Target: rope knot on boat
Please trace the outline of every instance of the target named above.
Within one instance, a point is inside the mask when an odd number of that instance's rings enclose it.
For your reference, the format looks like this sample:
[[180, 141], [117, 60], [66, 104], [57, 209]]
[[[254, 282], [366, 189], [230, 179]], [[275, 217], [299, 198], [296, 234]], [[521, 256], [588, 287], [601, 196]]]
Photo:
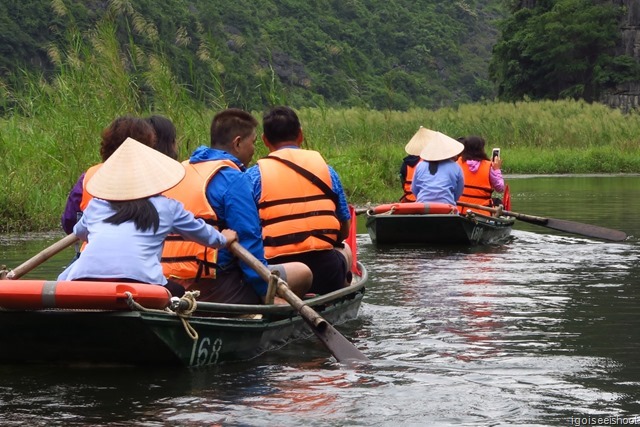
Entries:
[[187, 291], [180, 299], [176, 306], [175, 311], [176, 315], [180, 318], [186, 331], [190, 338], [192, 338], [195, 342], [198, 338], [198, 334], [196, 330], [191, 326], [188, 320], [195, 311], [197, 307], [197, 303], [196, 298], [200, 295], [200, 291]]
[[397, 209], [397, 206], [393, 205], [395, 206], [391, 206], [391, 208], [387, 211], [381, 213], [378, 215], [393, 215]]

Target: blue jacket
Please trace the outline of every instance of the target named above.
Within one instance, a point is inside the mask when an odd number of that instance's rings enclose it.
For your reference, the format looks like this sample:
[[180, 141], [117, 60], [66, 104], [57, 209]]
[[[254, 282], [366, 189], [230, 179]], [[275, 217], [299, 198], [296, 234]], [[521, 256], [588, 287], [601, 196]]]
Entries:
[[432, 202], [449, 204], [455, 206], [463, 191], [464, 187], [464, 179], [462, 170], [458, 164], [452, 160], [449, 159], [437, 162], [437, 171], [433, 176], [429, 171], [429, 166], [431, 162], [425, 161], [418, 163], [415, 171], [411, 188], [412, 192], [416, 195], [416, 201], [422, 203]]
[[[201, 146], [194, 151], [190, 159], [190, 163], [196, 163], [214, 160], [230, 160], [237, 164], [241, 171], [230, 168], [222, 168], [212, 179], [206, 189], [206, 197], [217, 215], [221, 229], [228, 228], [237, 231], [239, 243], [266, 266], [268, 265], [264, 255], [264, 249], [262, 239], [262, 231], [257, 208], [253, 200], [252, 187], [249, 177], [245, 174], [246, 168], [237, 158], [227, 152], [207, 147]], [[237, 267], [238, 262], [247, 283], [253, 286], [257, 294], [262, 296], [266, 295], [268, 285], [250, 266], [238, 260], [226, 249], [220, 249], [217, 262], [221, 270]]]

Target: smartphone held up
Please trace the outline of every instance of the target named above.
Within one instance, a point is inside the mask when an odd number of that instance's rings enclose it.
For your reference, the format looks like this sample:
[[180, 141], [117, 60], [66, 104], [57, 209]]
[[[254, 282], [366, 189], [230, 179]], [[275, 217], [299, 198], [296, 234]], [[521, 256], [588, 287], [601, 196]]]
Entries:
[[493, 148], [492, 153], [491, 159], [493, 163], [494, 160], [495, 162], [496, 157], [498, 158], [502, 157], [500, 155], [500, 148]]

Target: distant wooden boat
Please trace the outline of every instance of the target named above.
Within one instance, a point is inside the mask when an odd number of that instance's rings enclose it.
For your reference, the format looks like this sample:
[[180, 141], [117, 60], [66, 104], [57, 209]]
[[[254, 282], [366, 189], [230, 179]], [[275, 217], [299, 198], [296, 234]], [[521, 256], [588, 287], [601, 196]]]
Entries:
[[[448, 210], [443, 207], [446, 205], [428, 206], [422, 209], [416, 208], [417, 203], [397, 203], [371, 209], [366, 212], [366, 225], [368, 233], [373, 243], [381, 245], [416, 244], [433, 245], [478, 245], [497, 244], [506, 241], [511, 233], [516, 218], [503, 216], [491, 216], [471, 211], [465, 215], [458, 215], [450, 204]], [[439, 213], [419, 213], [435, 211]]]
[[[0, 280], [0, 289], [11, 286], [13, 290], [0, 293], [0, 363], [39, 363], [124, 365], [170, 365], [199, 366], [252, 359], [266, 352], [280, 348], [292, 341], [314, 335], [296, 309], [288, 305], [245, 305], [198, 302], [187, 312], [180, 308], [185, 306], [175, 299], [171, 301], [168, 293], [159, 296], [158, 291], [167, 292], [160, 286], [143, 284], [92, 282], [98, 290], [89, 294], [73, 291], [73, 282], [59, 282], [11, 280]], [[303, 300], [330, 323], [336, 325], [357, 318], [368, 277], [365, 267], [359, 264], [361, 275], [355, 276], [351, 286], [331, 293]], [[29, 284], [22, 291], [20, 283]], [[153, 307], [143, 307], [146, 302]]]

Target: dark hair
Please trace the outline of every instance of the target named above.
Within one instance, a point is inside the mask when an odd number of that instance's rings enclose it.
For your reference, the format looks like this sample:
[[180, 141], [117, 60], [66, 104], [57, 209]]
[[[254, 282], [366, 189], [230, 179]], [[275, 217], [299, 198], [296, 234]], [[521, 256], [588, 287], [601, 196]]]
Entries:
[[177, 132], [173, 123], [166, 117], [159, 115], [152, 115], [145, 120], [152, 125], [156, 135], [156, 142], [155, 149], [177, 161], [178, 158], [177, 144], [176, 140]]
[[436, 174], [438, 170], [438, 166], [440, 162], [441, 161], [429, 161], [428, 164], [428, 169], [431, 175], [435, 175]]
[[464, 149], [462, 153], [462, 161], [471, 160], [490, 160], [486, 153], [484, 149], [485, 143], [484, 139], [478, 136], [470, 136], [465, 138], [463, 142], [464, 145]]
[[267, 140], [272, 144], [276, 144], [288, 141], [295, 141], [300, 133], [301, 125], [298, 116], [291, 108], [284, 106], [276, 106], [264, 114], [263, 119], [263, 132]]
[[256, 118], [249, 113], [241, 109], [234, 108], [230, 108], [220, 112], [214, 116], [211, 124], [210, 133], [210, 143], [211, 147], [218, 147], [230, 145], [236, 137], [245, 138], [252, 134], [259, 124]]
[[126, 139], [127, 137], [131, 137], [141, 143], [150, 147], [155, 148], [156, 142], [156, 136], [153, 128], [146, 120], [130, 116], [121, 116], [113, 121], [109, 126], [102, 131], [102, 138], [100, 152], [102, 161], [106, 161], [120, 146]]
[[147, 198], [125, 201], [109, 201], [110, 205], [116, 212], [104, 221], [111, 224], [118, 225], [129, 221], [133, 221], [137, 230], [144, 231], [153, 228], [154, 233], [158, 231], [159, 225], [159, 215], [153, 203]]

